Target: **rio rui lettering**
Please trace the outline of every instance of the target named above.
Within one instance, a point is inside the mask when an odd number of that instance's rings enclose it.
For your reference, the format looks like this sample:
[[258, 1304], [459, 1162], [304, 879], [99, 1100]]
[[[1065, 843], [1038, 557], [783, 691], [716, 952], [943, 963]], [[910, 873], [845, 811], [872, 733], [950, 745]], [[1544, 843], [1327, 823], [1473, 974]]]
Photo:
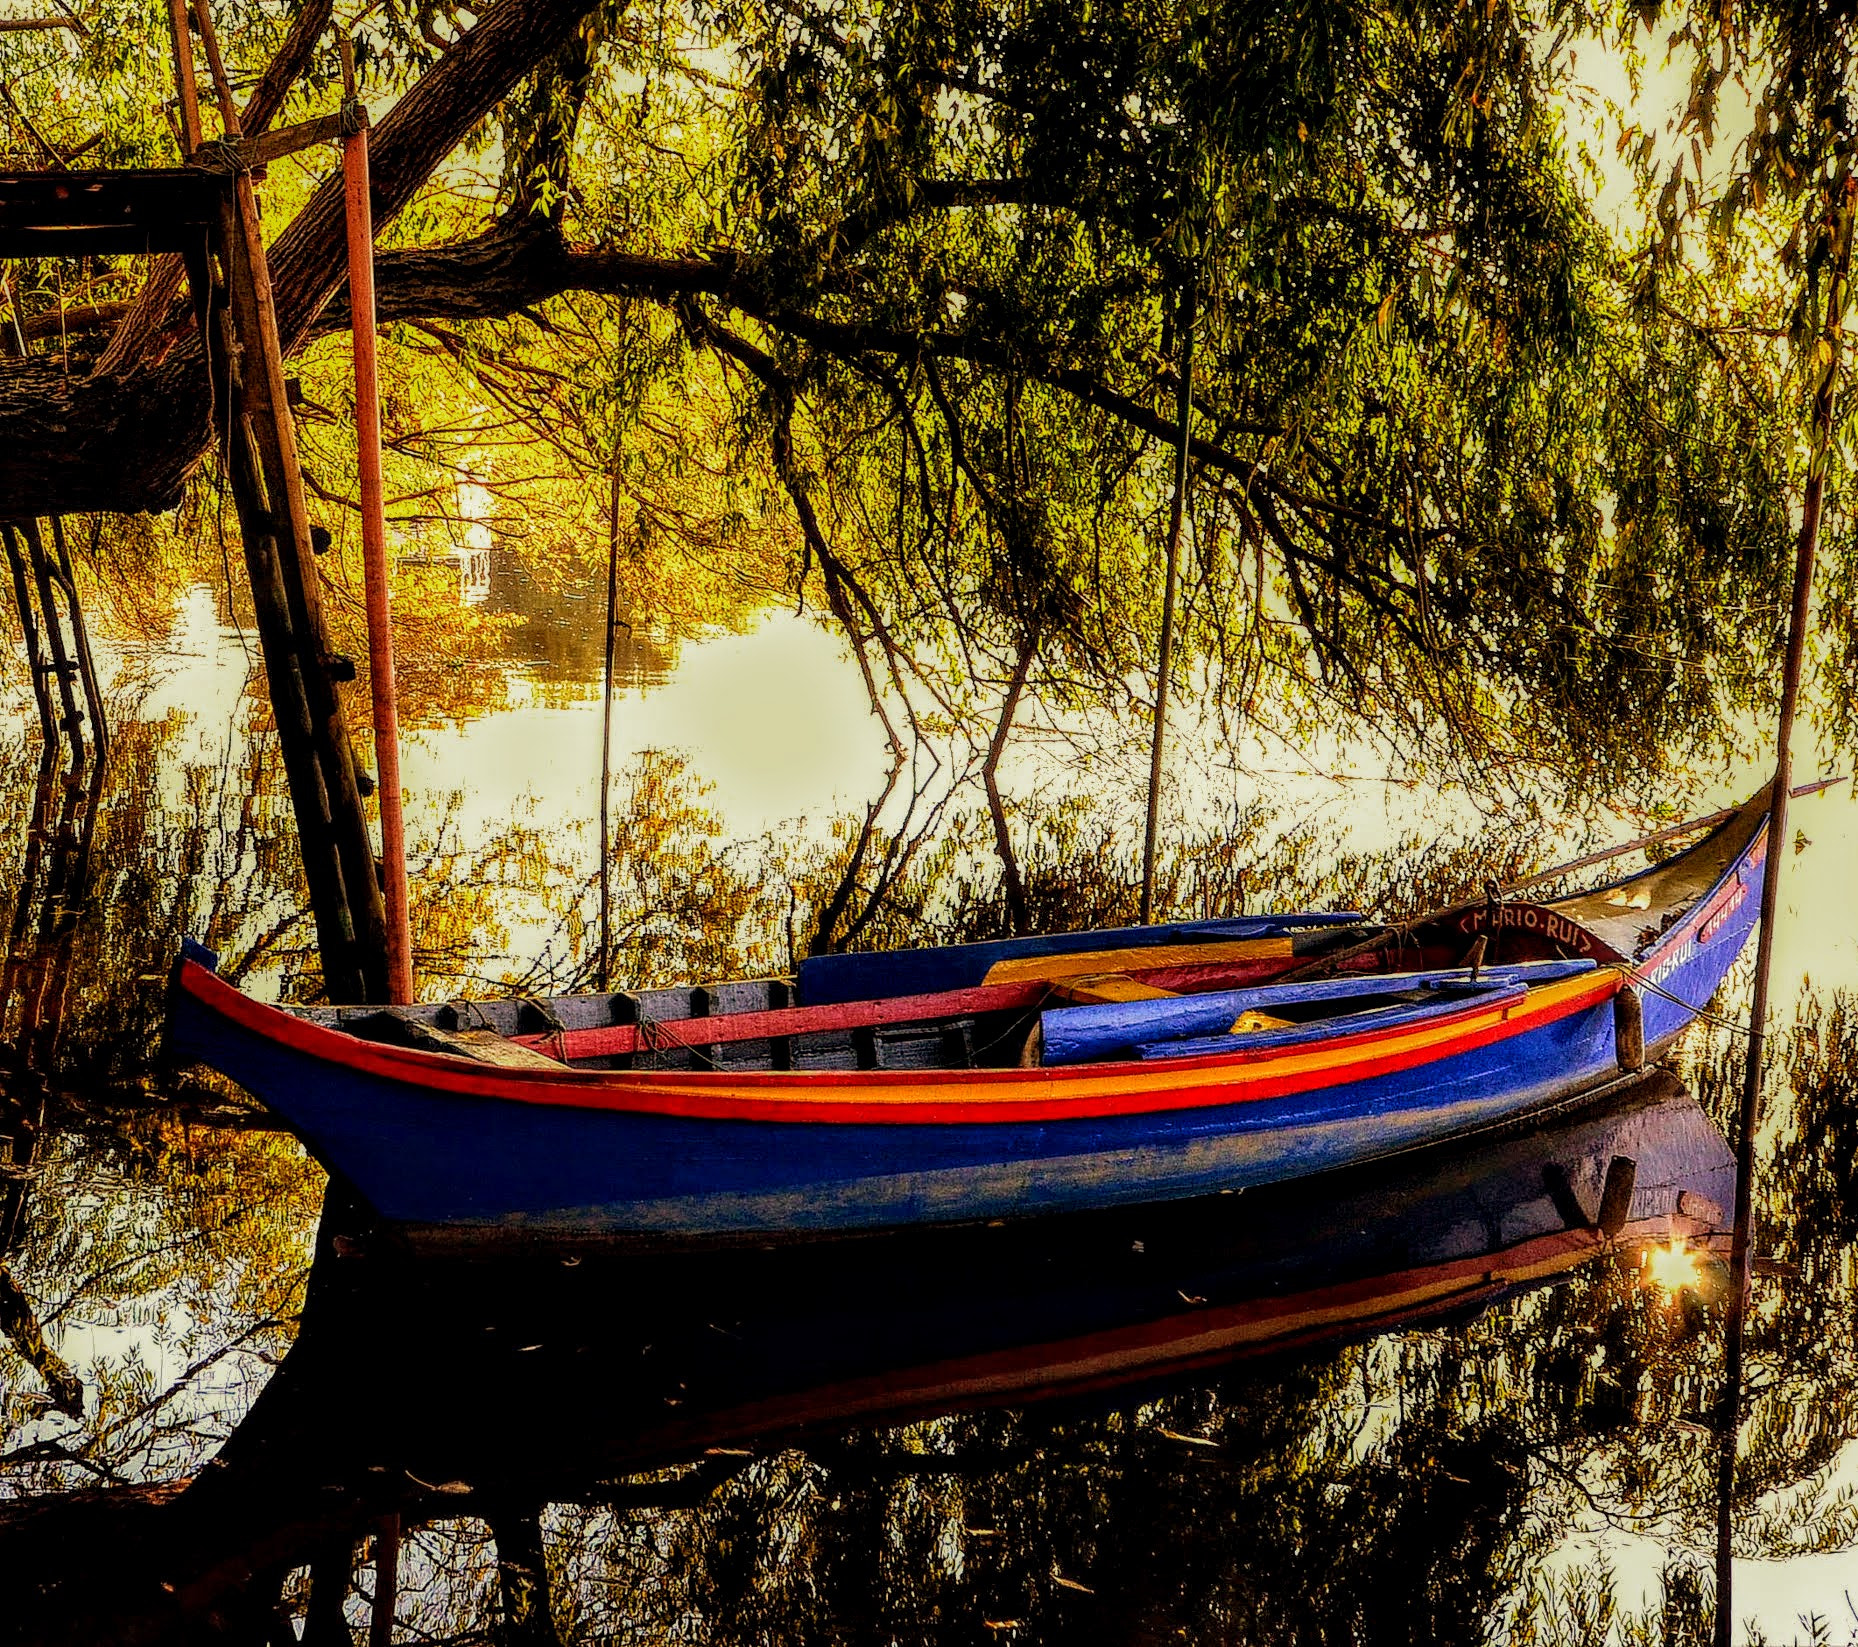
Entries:
[[[1572, 955], [1602, 962], [1618, 961], [1624, 959], [1615, 949], [1572, 920], [1546, 905], [1522, 902], [1506, 902], [1496, 906], [1495, 929], [1525, 931], [1561, 946]], [[1462, 913], [1454, 923], [1458, 931], [1470, 936], [1491, 929], [1490, 908], [1486, 906]]]

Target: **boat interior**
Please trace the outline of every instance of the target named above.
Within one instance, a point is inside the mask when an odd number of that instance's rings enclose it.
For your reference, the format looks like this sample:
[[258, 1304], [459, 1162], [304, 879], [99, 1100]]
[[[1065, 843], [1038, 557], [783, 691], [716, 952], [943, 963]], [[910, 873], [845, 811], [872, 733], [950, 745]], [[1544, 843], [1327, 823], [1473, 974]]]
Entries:
[[[1178, 1057], [1291, 1044], [1453, 1009], [1493, 988], [1525, 986], [1566, 974], [1570, 961], [1602, 962], [1635, 956], [1706, 896], [1760, 827], [1766, 809], [1753, 802], [1693, 846], [1657, 864], [1599, 887], [1538, 905], [1498, 900], [1468, 904], [1412, 925], [1333, 920], [1266, 936], [1227, 936], [1215, 924], [1127, 929], [1101, 949], [1079, 948], [1076, 934], [910, 953], [905, 978], [925, 978], [924, 959], [986, 948], [987, 970], [965, 987], [814, 1003], [805, 998], [809, 973], [663, 989], [419, 1005], [293, 1009], [299, 1016], [368, 1040], [467, 1057], [507, 1068], [618, 1070], [819, 1071], [988, 1069], [1104, 1059]], [[1230, 1020], [1180, 1029], [1197, 995], [1209, 1012], [1231, 1005]], [[874, 956], [858, 956], [860, 984], [884, 973]], [[1071, 1030], [1110, 1024], [1094, 1041]]]

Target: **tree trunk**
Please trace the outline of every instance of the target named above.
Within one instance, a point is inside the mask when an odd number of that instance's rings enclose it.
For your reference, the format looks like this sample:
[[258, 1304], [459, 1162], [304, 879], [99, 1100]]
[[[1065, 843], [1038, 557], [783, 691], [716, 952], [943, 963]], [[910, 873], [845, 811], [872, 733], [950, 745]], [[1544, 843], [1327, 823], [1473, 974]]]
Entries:
[[0, 371], [0, 516], [97, 512], [156, 512], [177, 506], [183, 485], [211, 441], [210, 400], [204, 364], [196, 347], [188, 347], [154, 367], [126, 377], [67, 378], [58, 360], [44, 356], [5, 362]]

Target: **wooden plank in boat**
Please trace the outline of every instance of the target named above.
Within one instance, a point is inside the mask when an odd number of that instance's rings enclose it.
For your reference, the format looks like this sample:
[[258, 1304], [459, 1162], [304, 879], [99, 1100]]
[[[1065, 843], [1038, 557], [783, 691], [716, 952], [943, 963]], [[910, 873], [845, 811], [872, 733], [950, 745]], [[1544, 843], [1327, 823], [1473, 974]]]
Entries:
[[[1194, 995], [1168, 1000], [1052, 1008], [1043, 1014], [1046, 1065], [1127, 1055], [1136, 1046], [1227, 1034], [1240, 1014], [1251, 1009], [1276, 1015], [1285, 1006], [1445, 988], [1472, 988], [1478, 983], [1467, 968], [1399, 974], [1362, 975]], [[1481, 973], [1482, 984], [1541, 984], [1595, 969], [1591, 961], [1581, 960], [1518, 963]]]
[[1138, 1043], [1133, 1051], [1145, 1061], [1223, 1053], [1241, 1046], [1256, 1049], [1274, 1049], [1320, 1040], [1336, 1035], [1341, 1028], [1353, 1033], [1402, 1027], [1475, 1003], [1486, 1007], [1520, 1001], [1528, 994], [1524, 983], [1493, 981], [1457, 991], [1440, 991], [1437, 1001], [1400, 1004], [1357, 1012], [1341, 1019], [1289, 1025], [1277, 1030], [1261, 1030], [1235, 1038], [1231, 1032]]
[[1163, 999], [1176, 997], [1178, 992], [1138, 980], [1125, 973], [1090, 974], [1055, 981], [1051, 992], [1054, 997], [1075, 1004]]
[[[629, 1021], [583, 1029], [570, 1025], [562, 1042], [571, 1060], [627, 1056], [639, 1051], [653, 1052], [661, 1067], [688, 1067], [689, 1048], [771, 1038], [777, 1047], [773, 1068], [857, 1068], [844, 1033], [854, 1027], [1020, 1010], [1039, 1005], [1060, 990], [1037, 980], [880, 1000], [691, 1016], [690, 990], [658, 991], [623, 998], [647, 1024], [643, 1039]], [[1131, 969], [1131, 976], [1155, 990], [1178, 994], [1206, 988], [1232, 988], [1265, 983], [1285, 965], [1282, 957], [1184, 965], [1173, 962], [1174, 948], [1156, 948], [1142, 953], [1170, 964]], [[554, 1046], [553, 1035], [515, 1035], [519, 1044]], [[787, 1066], [777, 1061], [782, 1042], [789, 1042]], [[1380, 965], [1373, 956], [1356, 964], [1360, 969]], [[673, 1056], [685, 1060], [675, 1066], [665, 1061]], [[494, 1009], [513, 1005], [489, 1002]]]
[[[1157, 965], [1159, 957], [1156, 947], [1146, 946], [1005, 959], [992, 965], [982, 980], [986, 984], [1057, 980], [1096, 974], [1126, 973]], [[1164, 953], [1169, 967], [1196, 966], [1258, 960], [1289, 959], [1293, 954], [1293, 941], [1287, 936], [1211, 943], [1168, 945]]]
[[[1357, 913], [1301, 914], [1236, 917], [992, 940], [916, 950], [842, 953], [809, 957], [799, 965], [798, 980], [800, 997], [814, 1006], [969, 988], [983, 983], [990, 968], [1004, 960], [1130, 948], [1175, 951], [1198, 943], [1279, 937], [1314, 939], [1324, 931], [1361, 923]], [[1091, 970], [1113, 970], [1100, 964]]]

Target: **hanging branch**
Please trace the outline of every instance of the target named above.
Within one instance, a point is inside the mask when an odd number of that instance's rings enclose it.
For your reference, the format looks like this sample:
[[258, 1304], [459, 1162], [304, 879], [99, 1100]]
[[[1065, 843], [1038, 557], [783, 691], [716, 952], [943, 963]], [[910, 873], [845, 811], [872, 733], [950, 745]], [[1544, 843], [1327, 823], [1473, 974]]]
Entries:
[[[889, 675], [919, 744], [923, 737], [904, 682], [902, 654], [873, 599], [828, 542], [793, 456], [792, 425], [795, 396], [792, 382], [770, 356], [736, 334], [713, 323], [691, 303], [681, 307], [680, 316], [692, 337], [748, 369], [769, 391], [775, 415], [770, 447], [775, 467], [799, 520], [809, 560], [818, 561], [829, 607], [851, 641], [871, 705], [883, 728], [895, 762], [901, 765], [908, 758], [908, 750], [889, 713], [868, 656], [867, 640], [874, 637], [883, 653]], [[861, 611], [870, 624], [869, 636], [856, 614]]]
[[1730, 1262], [1731, 1279], [1726, 1322], [1724, 1384], [1718, 1420], [1716, 1590], [1715, 1647], [1730, 1647], [1732, 1626], [1733, 1529], [1732, 1514], [1739, 1434], [1743, 1411], [1745, 1324], [1749, 1288], [1755, 1140], [1760, 1115], [1773, 936], [1779, 913], [1779, 879], [1787, 850], [1792, 736], [1797, 708], [1827, 465], [1833, 431], [1843, 318], [1848, 301], [1857, 182], [1842, 168], [1829, 227], [1835, 242], [1835, 261], [1814, 356], [1817, 383], [1813, 402], [1811, 451], [1797, 550], [1777, 738], [1777, 755], [1770, 810], [1748, 1048], [1738, 1121], [1736, 1200]]

